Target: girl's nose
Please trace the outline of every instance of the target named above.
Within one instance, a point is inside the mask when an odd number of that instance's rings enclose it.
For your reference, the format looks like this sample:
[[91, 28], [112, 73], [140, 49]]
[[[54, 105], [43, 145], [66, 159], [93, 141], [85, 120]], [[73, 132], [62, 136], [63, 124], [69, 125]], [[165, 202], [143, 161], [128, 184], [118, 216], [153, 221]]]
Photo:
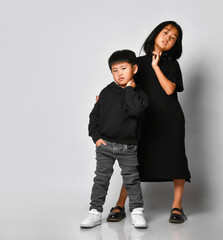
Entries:
[[170, 41], [172, 36], [171, 35], [167, 35], [169, 36], [166, 36], [166, 38], [169, 42]]

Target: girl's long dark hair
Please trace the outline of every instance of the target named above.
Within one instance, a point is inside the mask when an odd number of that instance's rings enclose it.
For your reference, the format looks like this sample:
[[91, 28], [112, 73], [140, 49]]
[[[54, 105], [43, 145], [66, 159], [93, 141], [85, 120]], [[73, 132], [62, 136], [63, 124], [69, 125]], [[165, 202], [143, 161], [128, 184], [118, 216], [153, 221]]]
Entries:
[[182, 53], [182, 39], [183, 33], [181, 28], [176, 22], [172, 21], [166, 21], [161, 23], [160, 23], [150, 34], [145, 41], [142, 47], [140, 53], [142, 50], [143, 49], [147, 55], [152, 54], [152, 52], [154, 49], [155, 38], [157, 37], [157, 36], [162, 30], [164, 28], [168, 25], [171, 25], [175, 27], [178, 31], [178, 37], [174, 45], [170, 50], [163, 53], [162, 55], [164, 56], [164, 55], [172, 59], [179, 59]]

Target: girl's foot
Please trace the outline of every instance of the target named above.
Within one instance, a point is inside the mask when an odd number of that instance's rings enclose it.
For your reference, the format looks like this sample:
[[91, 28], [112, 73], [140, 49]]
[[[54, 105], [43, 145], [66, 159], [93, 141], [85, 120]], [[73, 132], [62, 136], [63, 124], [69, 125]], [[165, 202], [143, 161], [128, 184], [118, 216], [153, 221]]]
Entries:
[[111, 209], [107, 219], [108, 222], [118, 222], [122, 220], [122, 219], [126, 217], [125, 209], [123, 206], [123, 208], [119, 206], [116, 206]]
[[181, 214], [181, 212], [177, 209], [184, 209], [182, 207], [182, 203], [180, 203], [176, 202], [178, 203], [174, 203], [173, 202], [172, 207], [171, 213], [176, 214]]
[[175, 208], [174, 207], [171, 211], [171, 214], [169, 220], [170, 223], [182, 223], [187, 220], [187, 218], [183, 211], [183, 209]]

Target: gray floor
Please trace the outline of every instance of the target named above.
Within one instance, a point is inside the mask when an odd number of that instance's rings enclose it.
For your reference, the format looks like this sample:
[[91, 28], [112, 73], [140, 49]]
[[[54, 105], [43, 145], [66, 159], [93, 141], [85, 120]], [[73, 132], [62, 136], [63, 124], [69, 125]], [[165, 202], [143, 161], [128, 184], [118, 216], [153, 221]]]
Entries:
[[215, 219], [215, 214], [198, 214], [188, 215], [188, 220], [183, 224], [172, 224], [168, 222], [169, 212], [158, 213], [153, 211], [147, 212], [144, 214], [148, 217], [149, 229], [135, 229], [131, 224], [130, 214], [127, 215], [127, 218], [120, 223], [106, 223], [104, 215], [104, 220], [102, 225], [93, 229], [87, 230], [80, 230], [78, 226], [75, 229], [75, 239], [95, 239], [115, 240], [113, 239], [122, 240], [143, 240], [147, 239], [158, 240], [187, 240], [200, 239], [204, 240], [217, 239], [222, 239], [223, 235], [222, 225], [222, 221], [219, 219]]
[[222, 218], [218, 217], [221, 216], [213, 211], [206, 212], [204, 211], [195, 211], [187, 206], [188, 221], [180, 225], [171, 224], [168, 222], [169, 212], [165, 205], [159, 207], [153, 203], [149, 205], [146, 200], [145, 209], [145, 215], [148, 219], [149, 229], [135, 229], [131, 224], [130, 215], [128, 211], [126, 219], [119, 223], [107, 223], [106, 219], [111, 203], [105, 205], [103, 216], [103, 224], [92, 229], [80, 229], [80, 223], [87, 213], [87, 202], [84, 198], [82, 202], [77, 204], [77, 197], [68, 192], [59, 191], [56, 193], [50, 192], [34, 194], [18, 195], [19, 197], [12, 196], [2, 197], [0, 210], [1, 214], [0, 219], [0, 240], [24, 240], [28, 239], [37, 240], [96, 240], [100, 239], [107, 240], [131, 240], [129, 239], [138, 240], [150, 239], [155, 240], [187, 240], [200, 239], [204, 240], [217, 239], [222, 239], [223, 235], [222, 224]]
[[[159, 214], [152, 218], [149, 222], [149, 228], [145, 230], [141, 229], [135, 229], [131, 224], [129, 215], [123, 222], [119, 223], [109, 223], [103, 222], [102, 226], [89, 230], [80, 230], [76, 229], [76, 239], [102, 239], [135, 240], [153, 239], [154, 240], [174, 240], [205, 239], [209, 240], [213, 238], [218, 239], [222, 239], [219, 234], [220, 232], [220, 224], [215, 225], [210, 225], [208, 217], [204, 214], [198, 214], [193, 216], [189, 216], [188, 221], [183, 224], [179, 225], [171, 224], [167, 222], [168, 214]], [[146, 213], [148, 216], [150, 215]]]

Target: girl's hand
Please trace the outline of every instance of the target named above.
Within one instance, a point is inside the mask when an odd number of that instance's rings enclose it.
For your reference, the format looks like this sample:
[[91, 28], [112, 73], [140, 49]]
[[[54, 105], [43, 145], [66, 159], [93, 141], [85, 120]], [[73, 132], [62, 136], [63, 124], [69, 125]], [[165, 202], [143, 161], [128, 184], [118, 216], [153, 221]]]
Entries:
[[102, 139], [100, 139], [95, 142], [95, 143], [98, 148], [101, 144], [106, 145], [108, 144]]
[[96, 103], [99, 99], [99, 95], [97, 95], [96, 98]]
[[158, 67], [160, 59], [161, 59], [162, 52], [161, 51], [158, 55], [158, 53], [154, 51], [151, 53], [153, 54], [152, 59], [152, 65], [153, 69], [157, 67]]
[[130, 80], [127, 84], [126, 87], [130, 86], [134, 88], [136, 87], [136, 85], [134, 81], [134, 79]]

